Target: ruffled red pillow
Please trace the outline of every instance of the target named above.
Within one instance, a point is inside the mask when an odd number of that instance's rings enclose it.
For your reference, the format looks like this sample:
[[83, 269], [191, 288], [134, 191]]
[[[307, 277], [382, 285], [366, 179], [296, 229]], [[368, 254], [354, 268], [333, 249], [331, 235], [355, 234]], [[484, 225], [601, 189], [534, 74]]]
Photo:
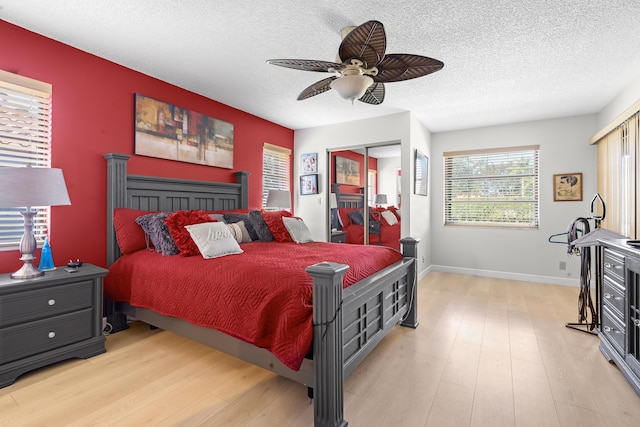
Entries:
[[189, 211], [178, 211], [170, 215], [165, 219], [165, 223], [179, 251], [180, 255], [185, 256], [192, 256], [201, 254], [196, 244], [192, 239], [190, 234], [184, 226], [208, 222], [215, 222], [205, 211], [197, 210]]
[[271, 211], [262, 210], [261, 214], [275, 241], [278, 242], [293, 242], [289, 233], [284, 224], [282, 217], [291, 217], [293, 216], [291, 212], [285, 210], [281, 210]]

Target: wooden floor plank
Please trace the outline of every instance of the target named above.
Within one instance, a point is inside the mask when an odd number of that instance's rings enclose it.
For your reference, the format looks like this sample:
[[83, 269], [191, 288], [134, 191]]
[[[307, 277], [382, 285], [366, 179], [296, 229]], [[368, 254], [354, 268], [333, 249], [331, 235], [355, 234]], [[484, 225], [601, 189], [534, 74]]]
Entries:
[[[600, 352], [598, 336], [566, 328], [564, 323], [576, 321], [578, 288], [433, 272], [419, 283], [418, 329], [395, 327], [345, 383], [345, 416], [351, 427], [394, 426], [561, 426], [605, 426], [636, 427], [640, 421], [640, 398], [630, 388], [615, 365], [607, 362]], [[23, 375], [13, 385], [0, 389], [0, 426], [205, 426], [263, 427], [278, 426], [312, 427], [314, 409], [304, 386], [184, 338], [133, 321], [130, 329], [107, 337], [107, 353], [85, 360], [69, 360]]]

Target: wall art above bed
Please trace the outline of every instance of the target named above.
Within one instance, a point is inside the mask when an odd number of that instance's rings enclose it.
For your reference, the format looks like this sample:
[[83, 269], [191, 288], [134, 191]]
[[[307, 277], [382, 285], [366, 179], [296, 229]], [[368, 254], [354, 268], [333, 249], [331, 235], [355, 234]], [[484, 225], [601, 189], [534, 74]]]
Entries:
[[234, 139], [234, 124], [138, 94], [135, 94], [135, 154], [231, 169], [233, 168]]
[[360, 164], [358, 161], [349, 159], [343, 157], [335, 156], [335, 171], [336, 183], [340, 184], [353, 185], [360, 186]]

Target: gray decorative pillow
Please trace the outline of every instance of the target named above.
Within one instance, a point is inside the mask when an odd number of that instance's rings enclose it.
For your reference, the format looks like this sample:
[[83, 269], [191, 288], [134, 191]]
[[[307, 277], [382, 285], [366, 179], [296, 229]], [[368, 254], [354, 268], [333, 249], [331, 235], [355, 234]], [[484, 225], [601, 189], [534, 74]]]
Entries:
[[292, 239], [296, 243], [303, 243], [312, 241], [312, 239], [310, 231], [302, 219], [293, 217], [283, 217], [282, 220]]
[[243, 213], [227, 213], [223, 214], [225, 222], [228, 224], [236, 223], [242, 221], [243, 221], [251, 239], [252, 240], [260, 240], [258, 235], [254, 229], [251, 222], [249, 214]]
[[154, 213], [141, 216], [136, 219], [136, 223], [140, 225], [152, 243], [155, 248], [155, 250], [165, 256], [170, 256], [178, 254], [179, 251], [164, 221], [170, 214], [168, 213]]
[[219, 222], [226, 223], [225, 219], [223, 214], [209, 214], [209, 216], [210, 218], [215, 220]]
[[270, 231], [267, 225], [262, 216], [261, 212], [257, 210], [252, 210], [249, 214], [250, 222], [258, 237], [257, 241], [258, 240], [268, 242], [273, 240], [273, 236]]
[[249, 234], [247, 229], [243, 221], [231, 224], [226, 224], [232, 234], [239, 244], [243, 243], [247, 243], [252, 241]]
[[363, 210], [356, 210], [348, 212], [348, 215], [352, 223], [362, 226], [364, 225], [364, 221]]

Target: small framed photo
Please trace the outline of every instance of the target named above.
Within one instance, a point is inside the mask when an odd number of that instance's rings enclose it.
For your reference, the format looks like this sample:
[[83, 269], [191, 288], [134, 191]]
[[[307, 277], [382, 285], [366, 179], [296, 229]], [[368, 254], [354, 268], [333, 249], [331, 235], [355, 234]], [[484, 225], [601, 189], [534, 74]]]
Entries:
[[554, 201], [582, 201], [583, 197], [582, 192], [582, 173], [567, 173], [563, 174], [553, 174], [554, 197]]
[[301, 174], [306, 174], [317, 173], [317, 153], [312, 153], [308, 154], [301, 154]]
[[416, 150], [415, 165], [415, 173], [414, 194], [419, 195], [427, 196], [428, 180], [428, 168], [429, 158], [418, 150]]
[[309, 195], [318, 194], [318, 174], [312, 174], [310, 175], [304, 175], [300, 176], [300, 195]]

